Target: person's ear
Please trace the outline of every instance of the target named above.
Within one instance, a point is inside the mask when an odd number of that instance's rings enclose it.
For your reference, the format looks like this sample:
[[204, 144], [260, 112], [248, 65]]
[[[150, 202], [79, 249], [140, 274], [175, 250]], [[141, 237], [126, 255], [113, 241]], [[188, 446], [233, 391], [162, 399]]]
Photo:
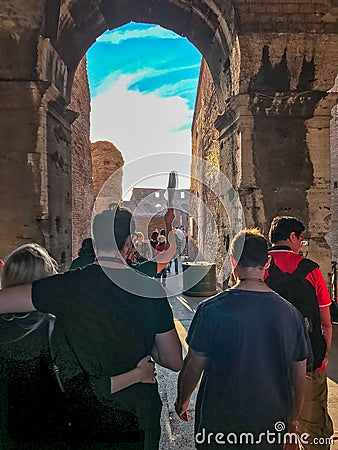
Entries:
[[270, 266], [272, 258], [271, 255], [268, 255], [268, 259], [265, 265], [264, 266], [264, 270], [267, 270]]
[[297, 237], [295, 232], [291, 232], [289, 236], [288, 241], [289, 239], [291, 243], [292, 241], [292, 243], [296, 241], [294, 240], [298, 240], [298, 237]]

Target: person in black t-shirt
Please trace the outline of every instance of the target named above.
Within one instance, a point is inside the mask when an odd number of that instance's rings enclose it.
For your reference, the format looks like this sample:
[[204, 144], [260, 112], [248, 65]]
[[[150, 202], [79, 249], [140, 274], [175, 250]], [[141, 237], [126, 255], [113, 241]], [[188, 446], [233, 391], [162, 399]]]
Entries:
[[181, 420], [187, 420], [187, 413], [190, 397], [202, 374], [202, 382], [199, 389], [196, 407], [195, 432], [196, 447], [200, 449], [229, 448], [239, 449], [256, 448], [282, 449], [285, 430], [295, 428], [303, 399], [303, 386], [305, 381], [307, 349], [302, 317], [296, 309], [266, 286], [263, 280], [264, 269], [268, 264], [268, 247], [265, 238], [254, 229], [238, 233], [231, 245], [230, 252], [237, 284], [232, 288], [201, 303], [193, 319], [187, 338], [189, 351], [179, 376], [176, 410]]
[[[39, 312], [17, 314], [0, 315], [0, 426], [1, 448], [10, 449], [28, 448], [28, 445], [34, 446], [38, 445], [41, 449], [50, 442], [57, 440], [60, 447], [64, 448], [61, 441], [66, 439], [68, 426], [65, 415], [65, 402], [52, 370], [48, 342], [48, 331], [49, 315]], [[34, 243], [21, 245], [7, 257], [4, 265], [2, 284], [3, 288], [24, 284], [57, 273], [57, 264], [48, 254], [46, 250]]]
[[[65, 334], [57, 322], [51, 337], [49, 337], [51, 319], [55, 324], [55, 317], [38, 311], [30, 313], [0, 315], [0, 426], [1, 448], [18, 448], [38, 445], [40, 449], [47, 448], [69, 448], [72, 433], [77, 431], [68, 423], [73, 422], [68, 400], [69, 386], [79, 382], [82, 371], [67, 343]], [[57, 265], [44, 248], [35, 243], [21, 245], [7, 257], [4, 265], [3, 288], [25, 284], [57, 273]], [[133, 370], [110, 378], [111, 392], [116, 392], [132, 384], [141, 382], [154, 383], [154, 366], [149, 355], [141, 360]], [[60, 371], [57, 379], [51, 363], [56, 363]], [[52, 343], [54, 357], [52, 361], [50, 344]], [[109, 377], [105, 382], [109, 384]]]
[[73, 260], [70, 266], [69, 270], [74, 270], [77, 268], [85, 267], [90, 264], [92, 264], [95, 260], [96, 256], [94, 251], [92, 239], [90, 238], [86, 238], [82, 241], [81, 248], [79, 251], [78, 257]]
[[[172, 312], [163, 290], [156, 281], [131, 269], [124, 263], [132, 244], [133, 223], [130, 211], [116, 207], [95, 216], [93, 227], [98, 262], [85, 268], [39, 280], [30, 285], [19, 286], [0, 291], [0, 313], [37, 310], [54, 314], [65, 331], [68, 342], [88, 379], [88, 385], [81, 385], [75, 394], [74, 404], [78, 410], [78, 428], [87, 439], [108, 441], [127, 440], [139, 432], [144, 449], [154, 449], [158, 447], [160, 432], [159, 422], [161, 403], [156, 384], [137, 383], [112, 395], [110, 377], [134, 369], [142, 357], [149, 354], [161, 365], [175, 371], [181, 370], [182, 362], [181, 346], [174, 325]], [[130, 279], [137, 276], [137, 283]], [[79, 439], [84, 439], [80, 432]]]

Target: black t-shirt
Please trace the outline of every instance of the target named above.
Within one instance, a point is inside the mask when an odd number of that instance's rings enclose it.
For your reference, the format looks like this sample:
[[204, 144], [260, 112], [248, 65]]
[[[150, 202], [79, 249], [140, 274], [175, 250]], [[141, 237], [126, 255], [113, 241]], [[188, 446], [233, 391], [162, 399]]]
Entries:
[[[48, 341], [48, 316], [39, 312], [35, 312], [27, 315], [4, 315], [0, 317], [0, 434], [4, 448], [21, 448], [18, 442], [32, 443], [32, 449], [36, 442], [46, 442], [53, 441], [58, 437], [65, 439], [68, 428], [67, 419], [65, 413], [65, 399], [58, 385], [53, 372]], [[55, 350], [66, 344], [62, 339], [62, 335], [57, 328], [53, 337]]]
[[154, 404], [158, 410], [159, 398], [156, 385], [139, 383], [129, 387], [113, 395], [109, 393], [110, 383], [101, 384], [98, 379], [120, 374], [135, 368], [140, 359], [151, 352], [156, 334], [167, 332], [174, 328], [172, 312], [163, 290], [156, 281], [144, 275], [139, 275], [138, 280], [146, 286], [146, 292], [152, 292], [155, 298], [145, 298], [124, 290], [111, 280], [106, 274], [127, 284], [130, 273], [128, 269], [107, 269], [103, 271], [99, 265], [94, 264], [84, 268], [54, 276], [34, 282], [32, 289], [32, 301], [37, 310], [54, 314], [64, 329], [69, 343], [77, 357], [80, 364], [89, 375], [93, 388], [102, 399], [111, 401], [112, 405], [133, 408], [146, 416], [145, 422], [149, 425], [157, 413], [147, 406]]
[[131, 265], [131, 267], [139, 272], [144, 274], [150, 277], [155, 277], [157, 273], [157, 261], [148, 260], [143, 262], [135, 264], [136, 265]]
[[[258, 438], [261, 432], [276, 432], [275, 424], [282, 421], [287, 428], [292, 412], [292, 391], [290, 379], [290, 370], [292, 362], [307, 359], [307, 349], [303, 326], [303, 319], [295, 308], [275, 293], [237, 290], [228, 290], [200, 304], [195, 315], [187, 337], [187, 342], [192, 349], [203, 354], [209, 358], [208, 366], [204, 373], [202, 384], [198, 392], [196, 432], [202, 432], [204, 427], [205, 432], [222, 433], [226, 436], [230, 433], [242, 433], [251, 432]], [[282, 448], [282, 446], [267, 446], [263, 439], [262, 448]], [[219, 448], [212, 439], [208, 448]], [[249, 444], [239, 447], [232, 445], [230, 448], [250, 448]], [[196, 448], [205, 448], [202, 443]]]

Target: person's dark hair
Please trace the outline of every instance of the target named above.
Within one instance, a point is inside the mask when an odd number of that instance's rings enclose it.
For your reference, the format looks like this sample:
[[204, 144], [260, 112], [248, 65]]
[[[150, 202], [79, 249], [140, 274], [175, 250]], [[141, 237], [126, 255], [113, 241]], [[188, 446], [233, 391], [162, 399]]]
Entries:
[[[121, 208], [117, 205], [110, 205], [110, 209], [101, 212], [94, 217], [93, 226], [93, 235], [96, 248], [102, 250], [111, 250], [122, 249], [128, 236], [135, 232], [135, 224], [130, 211], [124, 208]], [[116, 244], [115, 245], [114, 238], [115, 237]]]
[[268, 260], [268, 242], [258, 229], [245, 229], [236, 234], [231, 243], [229, 251], [239, 265], [243, 267], [264, 267]]
[[151, 240], [156, 241], [159, 235], [159, 233], [155, 231], [153, 231], [151, 235]]
[[294, 217], [288, 216], [276, 216], [272, 221], [270, 228], [269, 235], [269, 239], [272, 244], [274, 244], [279, 241], [289, 239], [291, 233], [294, 232], [298, 238], [305, 230], [305, 225], [298, 219]]
[[160, 230], [160, 235], [165, 236], [166, 235], [166, 231], [163, 229]]
[[91, 238], [86, 238], [82, 241], [81, 248], [79, 251], [78, 256], [82, 257], [83, 256], [89, 257], [94, 256], [95, 258], [95, 251], [94, 253], [93, 243]]

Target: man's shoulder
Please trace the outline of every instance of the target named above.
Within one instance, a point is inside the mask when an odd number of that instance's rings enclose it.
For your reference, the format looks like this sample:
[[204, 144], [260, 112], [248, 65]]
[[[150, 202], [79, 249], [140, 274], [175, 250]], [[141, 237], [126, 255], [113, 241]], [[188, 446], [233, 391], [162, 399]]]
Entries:
[[268, 251], [272, 258], [272, 263], [276, 264], [279, 269], [283, 272], [288, 272], [293, 273], [297, 268], [299, 272], [304, 274], [304, 276], [320, 266], [314, 261], [308, 258], [306, 258], [290, 250], [281, 250], [272, 248]]
[[146, 261], [139, 263], [136, 264], [132, 266], [131, 267], [136, 270], [140, 273], [144, 275], [149, 277], [153, 277], [156, 275], [157, 271], [157, 262], [153, 260], [146, 260]]
[[270, 248], [268, 252], [274, 259], [285, 259], [301, 261], [304, 257], [294, 252], [286, 247], [275, 246], [271, 248]]
[[232, 290], [228, 289], [204, 300], [199, 304], [198, 308], [204, 310], [211, 310], [218, 307], [219, 305], [231, 300], [234, 298], [234, 293]]
[[156, 279], [152, 278], [156, 273], [157, 262], [151, 261], [147, 261], [133, 267], [129, 267], [126, 269], [119, 272], [111, 273], [107, 273], [107, 275], [110, 279], [111, 282], [121, 290], [135, 297], [147, 300], [167, 299], [166, 293], [162, 286]]

